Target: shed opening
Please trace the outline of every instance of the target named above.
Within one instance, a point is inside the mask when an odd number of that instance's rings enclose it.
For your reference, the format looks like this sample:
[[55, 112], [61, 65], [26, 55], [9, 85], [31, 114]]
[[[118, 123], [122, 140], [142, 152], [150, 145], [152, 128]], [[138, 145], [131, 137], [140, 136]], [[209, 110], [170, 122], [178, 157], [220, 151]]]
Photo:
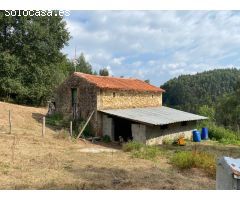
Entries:
[[132, 138], [131, 122], [131, 121], [121, 118], [114, 117], [116, 118], [112, 119], [114, 120], [114, 139], [115, 141], [119, 141], [119, 137], [121, 136], [126, 143], [128, 140], [132, 140], [133, 136]]

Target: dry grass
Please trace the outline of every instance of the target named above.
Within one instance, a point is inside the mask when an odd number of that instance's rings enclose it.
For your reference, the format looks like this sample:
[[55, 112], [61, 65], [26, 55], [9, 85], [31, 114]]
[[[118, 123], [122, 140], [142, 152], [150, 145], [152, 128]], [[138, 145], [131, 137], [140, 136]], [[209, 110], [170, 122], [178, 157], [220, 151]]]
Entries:
[[[83, 143], [82, 141], [73, 141], [68, 138], [59, 139], [56, 132], [50, 128], [46, 128], [46, 138], [41, 138], [41, 118], [46, 112], [46, 108], [37, 108], [21, 106], [0, 102], [0, 167], [0, 189], [214, 189], [215, 185], [214, 179], [210, 178], [200, 169], [191, 169], [187, 171], [181, 171], [173, 167], [168, 163], [168, 159], [164, 157], [155, 161], [140, 159], [131, 157], [131, 154], [122, 151], [94, 153], [85, 153], [80, 150], [84, 148], [104, 148], [104, 144]], [[8, 134], [8, 110], [11, 109], [13, 114], [13, 135]]]

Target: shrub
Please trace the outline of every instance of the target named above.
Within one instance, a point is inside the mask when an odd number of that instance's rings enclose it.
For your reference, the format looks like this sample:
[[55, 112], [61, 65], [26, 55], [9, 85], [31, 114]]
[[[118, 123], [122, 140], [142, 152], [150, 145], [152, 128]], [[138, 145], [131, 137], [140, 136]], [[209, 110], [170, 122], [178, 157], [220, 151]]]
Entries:
[[128, 152], [135, 151], [139, 151], [144, 145], [144, 144], [134, 141], [133, 141], [123, 144], [123, 148], [122, 146], [123, 151]]
[[160, 149], [156, 146], [148, 146], [141, 143], [135, 141], [131, 141], [123, 145], [123, 151], [127, 152], [131, 152], [132, 157], [144, 159], [152, 160], [156, 158], [160, 153]]
[[164, 138], [163, 137], [162, 144], [166, 145], [170, 145], [173, 144], [173, 139], [167, 138], [168, 137]]
[[51, 115], [46, 117], [46, 124], [52, 126], [54, 126], [58, 128], [67, 127], [69, 126], [69, 124], [68, 120], [64, 119], [63, 115], [61, 114], [56, 113], [56, 114]]
[[211, 154], [203, 152], [195, 152], [186, 151], [182, 152], [178, 152], [173, 155], [170, 161], [171, 161], [172, 164], [180, 169], [182, 169], [199, 168], [204, 169], [209, 175], [214, 176], [216, 171], [216, 169], [215, 156]]
[[221, 143], [226, 144], [239, 144], [240, 146], [240, 139], [239, 134], [233, 131], [228, 129], [221, 126], [218, 126], [213, 123], [205, 122], [203, 122], [199, 124], [198, 128], [205, 127], [209, 128], [208, 129], [209, 137], [211, 140], [215, 140]]
[[102, 139], [103, 141], [103, 142], [107, 143], [111, 142], [111, 138], [107, 135], [104, 135]]
[[146, 159], [150, 160], [154, 160], [160, 153], [160, 151], [158, 147], [154, 146], [143, 146], [145, 147], [138, 149], [140, 150], [134, 151], [132, 152], [132, 156], [136, 158]]

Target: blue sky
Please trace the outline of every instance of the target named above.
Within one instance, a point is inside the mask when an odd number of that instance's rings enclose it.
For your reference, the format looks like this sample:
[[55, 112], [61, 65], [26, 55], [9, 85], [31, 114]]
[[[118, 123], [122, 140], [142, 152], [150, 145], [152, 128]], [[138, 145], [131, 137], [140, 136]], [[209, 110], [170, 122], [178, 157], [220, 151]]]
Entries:
[[74, 59], [74, 52], [76, 47], [78, 57], [82, 51], [86, 58], [92, 65], [94, 70], [98, 70], [103, 67], [107, 67], [113, 76], [135, 77], [143, 80], [149, 79], [152, 84], [159, 86], [171, 78], [184, 74], [192, 74], [216, 68], [230, 68], [234, 67], [239, 68], [240, 64], [240, 11], [135, 11], [71, 11], [71, 15], [65, 19], [72, 38], [69, 42], [69, 45], [62, 50], [70, 59]]

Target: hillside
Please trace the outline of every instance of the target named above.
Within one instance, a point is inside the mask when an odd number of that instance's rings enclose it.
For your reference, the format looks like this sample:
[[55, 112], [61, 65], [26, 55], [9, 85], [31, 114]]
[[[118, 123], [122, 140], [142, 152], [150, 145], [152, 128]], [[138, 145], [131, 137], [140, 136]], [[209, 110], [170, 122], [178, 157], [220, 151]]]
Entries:
[[[46, 135], [43, 139], [41, 136], [41, 118], [48, 111], [44, 108], [26, 107], [12, 104], [0, 102], [0, 181], [0, 189], [213, 189], [215, 184], [214, 179], [206, 175], [203, 171], [196, 169], [191, 169], [182, 172], [172, 167], [168, 162], [165, 156], [161, 156], [157, 162], [136, 158], [132, 158], [129, 154], [122, 151], [117, 147], [112, 144], [107, 145], [99, 142], [94, 144], [87, 142], [77, 141], [73, 139], [57, 137], [60, 133], [49, 127], [46, 128]], [[8, 133], [9, 129], [8, 124], [8, 110], [12, 111], [13, 118], [12, 120], [13, 130], [12, 135]]]
[[193, 75], [182, 75], [177, 78], [171, 79], [160, 87], [166, 90], [163, 96], [163, 101], [165, 105], [177, 108], [186, 111], [193, 112], [197, 112], [198, 108], [202, 105], [208, 105], [210, 106], [214, 104], [218, 101], [218, 97], [225, 95], [223, 94], [228, 94], [233, 92], [237, 82], [237, 80], [240, 76], [240, 70], [234, 69], [215, 69], [217, 70], [208, 71], [200, 73]]

